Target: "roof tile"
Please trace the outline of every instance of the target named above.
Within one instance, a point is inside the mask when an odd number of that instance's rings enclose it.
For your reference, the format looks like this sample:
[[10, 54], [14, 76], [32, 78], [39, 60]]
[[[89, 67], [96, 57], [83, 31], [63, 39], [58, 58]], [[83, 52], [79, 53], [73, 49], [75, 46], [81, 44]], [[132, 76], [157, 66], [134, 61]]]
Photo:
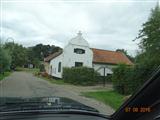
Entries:
[[101, 63], [116, 64], [123, 63], [129, 65], [133, 65], [133, 64], [128, 58], [125, 54], [124, 56], [124, 53], [116, 51], [111, 51], [98, 49], [92, 48], [93, 54], [93, 62], [97, 63]]

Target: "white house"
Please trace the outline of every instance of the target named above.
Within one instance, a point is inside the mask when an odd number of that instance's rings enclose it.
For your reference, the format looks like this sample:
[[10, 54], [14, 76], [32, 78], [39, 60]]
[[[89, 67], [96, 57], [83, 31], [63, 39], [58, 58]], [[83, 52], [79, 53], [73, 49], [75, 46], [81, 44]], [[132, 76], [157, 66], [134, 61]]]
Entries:
[[82, 33], [80, 32], [79, 32], [76, 37], [72, 38], [66, 46], [65, 46], [63, 50], [50, 55], [44, 59], [46, 72], [50, 75], [58, 78], [62, 78], [63, 67], [73, 67], [84, 66], [88, 67], [93, 68], [97, 71], [102, 75], [108, 75], [112, 74], [112, 68], [116, 67], [118, 63], [124, 63], [128, 65], [133, 65], [133, 63], [121, 52], [104, 50], [100, 49], [92, 48], [90, 48], [89, 43], [82, 37]]

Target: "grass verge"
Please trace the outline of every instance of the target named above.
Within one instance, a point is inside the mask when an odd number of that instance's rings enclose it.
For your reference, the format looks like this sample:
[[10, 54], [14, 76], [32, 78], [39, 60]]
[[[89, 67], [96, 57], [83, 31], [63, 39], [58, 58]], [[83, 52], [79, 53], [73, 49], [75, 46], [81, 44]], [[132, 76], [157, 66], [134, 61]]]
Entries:
[[55, 84], [63, 85], [67, 85], [69, 83], [65, 83], [64, 80], [60, 79], [57, 80], [53, 78], [48, 76], [48, 77], [41, 76], [39, 75], [35, 75], [35, 76], [43, 79], [50, 82], [50, 83]]
[[32, 73], [36, 73], [40, 71], [39, 70], [38, 68], [26, 68], [18, 67], [17, 66], [16, 71], [23, 71]]
[[116, 110], [121, 106], [124, 101], [124, 96], [118, 93], [113, 90], [111, 91], [104, 91], [90, 92], [86, 92], [82, 93], [82, 95], [90, 98], [94, 98], [100, 101], [101, 101], [106, 104], [110, 106], [115, 110]]
[[11, 72], [4, 72], [4, 74], [0, 74], [0, 81], [3, 80], [3, 79], [11, 74]]

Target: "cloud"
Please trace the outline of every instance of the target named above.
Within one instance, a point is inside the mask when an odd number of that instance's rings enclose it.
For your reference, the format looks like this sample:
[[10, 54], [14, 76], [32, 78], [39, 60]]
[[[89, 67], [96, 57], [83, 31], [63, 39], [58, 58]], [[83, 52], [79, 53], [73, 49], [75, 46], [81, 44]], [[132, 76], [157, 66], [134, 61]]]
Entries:
[[91, 2], [65, 2], [61, 1], [59, 2], [55, 2], [51, 1], [45, 2], [41, 0], [41, 2], [31, 1], [26, 1], [24, 0], [20, 2], [2, 2], [2, 10], [1, 12], [2, 16], [1, 20], [2, 38], [6, 39], [9, 37], [13, 37], [15, 41], [24, 45], [25, 46], [31, 46], [39, 43], [48, 44], [53, 44], [58, 45], [62, 47], [65, 46], [70, 39], [75, 36], [78, 31], [81, 30], [85, 39], [89, 42], [91, 47], [113, 50], [120, 48], [123, 48], [128, 50], [130, 54], [135, 54], [135, 52], [138, 48], [136, 43], [132, 41], [137, 35], [140, 28], [143, 23], [147, 20], [150, 13], [150, 9], [155, 6], [156, 2], [103, 2], [97, 2], [99, 1]]

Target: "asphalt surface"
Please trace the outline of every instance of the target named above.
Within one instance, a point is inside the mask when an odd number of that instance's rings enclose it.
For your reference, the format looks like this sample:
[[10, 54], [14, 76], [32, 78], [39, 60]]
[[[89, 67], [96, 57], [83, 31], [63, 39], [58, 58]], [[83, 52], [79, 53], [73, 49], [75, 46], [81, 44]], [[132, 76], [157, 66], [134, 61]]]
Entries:
[[0, 97], [49, 97], [54, 96], [65, 97], [73, 99], [84, 104], [95, 108], [99, 110], [101, 113], [106, 114], [112, 114], [114, 111], [111, 107], [107, 106], [101, 102], [95, 100], [90, 98], [86, 98], [82, 96], [77, 92], [76, 92], [70, 88], [66, 88], [65, 85], [62, 85], [52, 84], [49, 82], [40, 78], [34, 76], [33, 74], [25, 72], [15, 72], [10, 75], [10, 76], [5, 78], [4, 80], [0, 81]]

